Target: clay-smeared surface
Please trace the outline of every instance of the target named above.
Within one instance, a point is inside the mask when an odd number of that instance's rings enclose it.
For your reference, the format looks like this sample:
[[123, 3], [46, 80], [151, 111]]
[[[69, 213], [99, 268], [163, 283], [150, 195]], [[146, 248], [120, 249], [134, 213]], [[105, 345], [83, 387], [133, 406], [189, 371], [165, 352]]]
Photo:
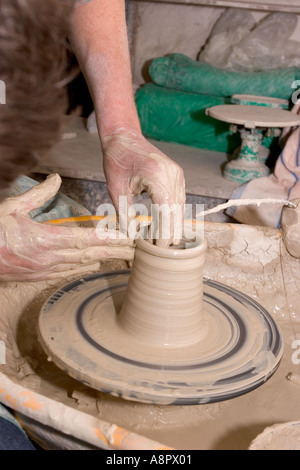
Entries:
[[263, 384], [276, 370], [282, 355], [282, 340], [274, 322], [264, 309], [237, 291], [220, 284], [209, 281], [205, 282], [203, 309], [204, 316], [205, 336], [200, 331], [198, 341], [176, 348], [145, 344], [141, 337], [126, 332], [118, 322], [118, 314], [121, 308], [126, 289], [129, 273], [124, 271], [87, 277], [81, 282], [72, 283], [55, 293], [43, 307], [39, 321], [40, 340], [46, 351], [57, 365], [67, 371], [75, 378], [95, 388], [129, 400], [158, 404], [193, 404], [214, 402], [238, 396]]
[[251, 443], [249, 450], [300, 450], [300, 422], [292, 422], [288, 423], [278, 424], [268, 427]]
[[[247, 226], [212, 223], [205, 225], [208, 249], [204, 273], [207, 277], [238, 289], [255, 299], [268, 310], [279, 325], [283, 334], [285, 346], [283, 358], [278, 369], [268, 382], [250, 393], [221, 403], [187, 406], [148, 405], [123, 400], [92, 389], [71, 378], [49, 361], [37, 339], [37, 320], [43, 304], [55, 291], [66, 284], [66, 280], [32, 283], [6, 283], [1, 285], [0, 339], [6, 343], [6, 365], [0, 366], [1, 372], [18, 384], [22, 384], [26, 390], [36, 391], [45, 396], [92, 416], [107, 420], [178, 449], [247, 449], [254, 438], [268, 426], [289, 421], [300, 420], [299, 395], [299, 380], [287, 380], [287, 376], [299, 377], [299, 356], [296, 341], [300, 341], [300, 289], [299, 276], [300, 260], [289, 256], [278, 230]], [[112, 265], [107, 264], [100, 266], [103, 272], [113, 269], [124, 269], [124, 262]], [[63, 415], [49, 421], [55, 429], [54, 423], [63, 420]]]

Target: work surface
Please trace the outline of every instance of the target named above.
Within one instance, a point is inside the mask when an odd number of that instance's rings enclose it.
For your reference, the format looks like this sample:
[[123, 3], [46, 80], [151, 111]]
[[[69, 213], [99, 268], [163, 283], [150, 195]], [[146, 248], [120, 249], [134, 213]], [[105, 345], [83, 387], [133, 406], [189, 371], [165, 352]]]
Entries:
[[[286, 252], [278, 230], [230, 224], [206, 223], [205, 230], [208, 248], [204, 274], [209, 278], [236, 288], [252, 297], [265, 307], [277, 322], [283, 334], [285, 349], [281, 364], [271, 379], [259, 388], [243, 396], [219, 403], [189, 406], [154, 406], [129, 402], [97, 392], [70, 378], [48, 361], [37, 340], [36, 323], [40, 309], [46, 299], [61, 286], [70, 281], [65, 279], [50, 282], [1, 284], [0, 338], [6, 345], [6, 364], [0, 367], [0, 401], [12, 407], [35, 421], [26, 425], [33, 434], [40, 434], [39, 423], [48, 425], [53, 431], [52, 439], [72, 449], [78, 446], [133, 450], [169, 447], [177, 449], [247, 449], [252, 441], [266, 426], [289, 421], [300, 420], [299, 392], [300, 388], [300, 367], [296, 341], [300, 341], [300, 285], [299, 276], [300, 260], [293, 258]], [[123, 262], [97, 266], [92, 269], [104, 271], [125, 267]], [[75, 279], [87, 274], [75, 273]], [[289, 380], [292, 372], [294, 381]]]
[[[67, 131], [71, 138], [62, 141], [55, 148], [45, 161], [35, 169], [36, 173], [42, 173], [49, 174], [54, 172], [59, 174], [63, 177], [75, 178], [93, 181], [105, 182], [105, 177], [103, 171], [103, 158], [98, 134], [90, 134], [86, 129], [82, 119], [76, 119]], [[186, 192], [189, 194], [228, 199], [231, 195], [237, 184], [223, 178], [221, 168], [223, 164], [227, 162], [227, 155], [222, 153], [199, 149], [187, 146], [180, 145], [173, 143], [161, 142], [148, 139], [153, 144], [182, 167], [184, 171], [186, 183]]]

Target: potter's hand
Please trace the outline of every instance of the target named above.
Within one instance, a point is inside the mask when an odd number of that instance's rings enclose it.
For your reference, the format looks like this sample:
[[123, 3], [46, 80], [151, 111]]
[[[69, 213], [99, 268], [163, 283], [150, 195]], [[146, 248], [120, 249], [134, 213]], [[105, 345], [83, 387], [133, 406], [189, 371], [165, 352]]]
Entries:
[[[146, 140], [139, 132], [124, 129], [120, 129], [113, 134], [102, 139], [102, 143], [104, 159], [104, 170], [108, 186], [108, 190], [114, 205], [119, 214], [121, 224], [121, 217], [125, 215], [119, 212], [119, 196], [126, 196], [128, 207], [133, 204], [133, 196], [140, 195], [143, 191], [147, 192], [151, 199], [153, 204], [173, 206], [180, 206], [182, 217], [184, 208], [185, 198], [185, 188], [184, 175], [182, 170], [179, 166]], [[178, 240], [174, 239], [174, 228], [172, 224], [173, 218], [171, 217], [170, 237], [165, 240], [158, 240], [159, 246], [167, 246], [171, 243], [177, 244]]]
[[128, 239], [116, 232], [102, 232], [102, 236], [94, 228], [64, 227], [41, 224], [33, 221], [28, 214], [32, 210], [41, 207], [58, 192], [62, 179], [57, 175], [51, 175], [43, 182], [20, 196], [9, 198], [0, 203], [0, 281], [28, 281], [49, 279], [72, 274], [74, 270], [101, 260], [114, 258], [128, 260], [133, 260], [133, 250]]

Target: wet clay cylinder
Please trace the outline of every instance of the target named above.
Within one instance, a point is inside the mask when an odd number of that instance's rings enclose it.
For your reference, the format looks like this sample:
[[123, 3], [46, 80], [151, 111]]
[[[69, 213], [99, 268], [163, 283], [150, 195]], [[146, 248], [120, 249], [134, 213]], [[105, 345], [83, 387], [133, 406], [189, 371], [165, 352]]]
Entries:
[[144, 239], [137, 240], [135, 258], [130, 276], [126, 293], [118, 319], [120, 326], [144, 344], [164, 348], [180, 348], [197, 342], [207, 334], [207, 330], [203, 315], [203, 271], [206, 248], [206, 241], [198, 235], [195, 242], [189, 243], [182, 242], [178, 247], [162, 248], [157, 246]]

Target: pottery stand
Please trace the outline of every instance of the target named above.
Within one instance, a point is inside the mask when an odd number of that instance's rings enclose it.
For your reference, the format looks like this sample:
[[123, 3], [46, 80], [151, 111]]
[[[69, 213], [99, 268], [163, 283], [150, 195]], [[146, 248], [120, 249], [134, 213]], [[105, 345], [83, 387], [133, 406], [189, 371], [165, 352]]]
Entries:
[[241, 149], [237, 159], [227, 163], [224, 172], [224, 177], [232, 181], [240, 183], [245, 183], [255, 178], [268, 176], [269, 170], [260, 158], [262, 141], [265, 135], [276, 134], [277, 130], [283, 128], [296, 126], [300, 124], [300, 118], [293, 113], [277, 107], [257, 105], [233, 105], [228, 105], [216, 106], [206, 110], [207, 115], [217, 119], [231, 124], [233, 129], [240, 132], [242, 141]]
[[223, 175], [224, 177], [231, 181], [235, 181], [241, 183], [247, 182], [253, 179], [269, 175], [270, 171], [260, 159], [261, 144], [263, 140], [263, 130], [255, 131], [248, 131], [245, 129], [240, 129], [240, 134], [242, 142], [237, 159], [227, 163]]
[[[287, 100], [277, 98], [260, 96], [254, 95], [242, 95], [236, 94], [231, 97], [231, 103], [239, 105], [247, 105], [269, 107], [269, 108], [287, 110], [289, 109], [289, 101]], [[272, 137], [278, 137], [281, 133], [281, 129], [270, 129], [263, 132], [259, 131], [264, 134], [263, 135], [261, 144], [259, 150], [259, 161], [264, 164], [268, 158], [270, 154], [269, 146], [269, 142]], [[240, 149], [237, 149], [234, 155], [235, 158], [239, 157]], [[237, 132], [237, 126], [233, 126], [233, 132]], [[227, 179], [231, 179], [231, 175], [224, 175]], [[243, 136], [241, 136], [243, 142]]]

